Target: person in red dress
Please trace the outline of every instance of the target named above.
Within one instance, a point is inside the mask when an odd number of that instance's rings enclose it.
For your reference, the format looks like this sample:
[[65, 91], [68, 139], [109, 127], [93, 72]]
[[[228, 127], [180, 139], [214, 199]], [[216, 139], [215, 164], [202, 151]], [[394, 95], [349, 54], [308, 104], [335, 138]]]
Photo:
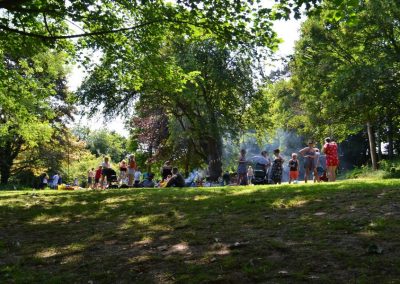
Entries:
[[326, 158], [327, 173], [329, 181], [335, 181], [336, 179], [336, 171], [338, 164], [339, 166], [338, 152], [338, 148], [336, 142], [331, 139], [329, 137], [325, 139], [325, 143], [323, 149], [324, 154], [325, 152]]

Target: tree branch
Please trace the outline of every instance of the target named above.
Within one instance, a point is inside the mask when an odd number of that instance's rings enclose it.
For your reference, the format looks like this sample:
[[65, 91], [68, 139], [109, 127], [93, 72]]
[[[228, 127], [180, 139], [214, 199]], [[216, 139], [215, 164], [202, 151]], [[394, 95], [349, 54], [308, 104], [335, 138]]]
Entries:
[[67, 39], [84, 37], [89, 36], [102, 35], [116, 33], [133, 30], [146, 26], [151, 25], [156, 23], [160, 23], [169, 20], [153, 20], [155, 21], [146, 22], [135, 26], [124, 28], [109, 30], [103, 30], [85, 33], [80, 34], [66, 35], [52, 35], [48, 36], [40, 34], [23, 31], [17, 29], [11, 28], [2, 24], [0, 24], [0, 29], [14, 33], [20, 34], [21, 35], [28, 36], [45, 40], [50, 40]]

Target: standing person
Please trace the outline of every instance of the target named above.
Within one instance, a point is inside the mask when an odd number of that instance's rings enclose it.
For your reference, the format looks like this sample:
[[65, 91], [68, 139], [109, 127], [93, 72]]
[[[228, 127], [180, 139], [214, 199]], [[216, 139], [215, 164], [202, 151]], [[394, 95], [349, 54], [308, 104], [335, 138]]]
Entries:
[[315, 165], [315, 153], [314, 142], [310, 141], [308, 144], [308, 147], [302, 148], [299, 152], [304, 158], [304, 162], [305, 174], [304, 179], [305, 183], [307, 183], [310, 172], [314, 172], [314, 176], [318, 176]]
[[99, 165], [98, 169], [95, 172], [94, 183], [95, 181], [94, 188], [97, 188], [95, 189], [99, 188], [99, 184], [102, 174], [102, 165]]
[[245, 155], [246, 155], [246, 151], [245, 149], [241, 149], [240, 152], [240, 156], [239, 156], [237, 173], [238, 175], [237, 185], [247, 185], [247, 171], [246, 167], [247, 163]]
[[261, 152], [261, 156], [265, 158], [266, 162], [264, 165], [265, 178], [266, 178], [267, 183], [269, 183], [270, 170], [271, 166], [271, 158], [269, 156], [267, 151], [265, 150]]
[[60, 176], [59, 178], [58, 172], [57, 174], [56, 172], [52, 179], [52, 184], [51, 188], [56, 189], [58, 188], [58, 184], [59, 180]]
[[120, 184], [124, 184], [127, 177], [128, 176], [127, 171], [128, 171], [127, 164], [125, 160], [122, 160], [119, 165], [120, 174], [119, 175], [119, 180]]
[[325, 140], [325, 143], [323, 149], [324, 154], [325, 153], [326, 157], [326, 161], [328, 180], [331, 181], [335, 181], [336, 179], [336, 171], [337, 167], [339, 164], [338, 153], [337, 146], [336, 142], [331, 139], [328, 136]]
[[272, 165], [271, 172], [271, 178], [275, 185], [276, 184], [281, 184], [282, 179], [283, 167], [283, 163], [284, 161], [281, 155], [280, 154], [280, 150], [278, 149], [273, 150], [274, 158]]
[[127, 170], [128, 180], [128, 186], [133, 186], [134, 176], [137, 165], [136, 160], [135, 162], [135, 157], [132, 153], [129, 157], [128, 162]]
[[172, 176], [172, 166], [170, 161], [169, 160], [165, 162], [161, 169], [162, 182], [163, 181], [165, 180], [169, 177], [167, 176]]
[[296, 184], [299, 176], [299, 164], [296, 153], [292, 153], [292, 158], [290, 159], [288, 164], [289, 168], [289, 183], [290, 185], [292, 181]]
[[248, 166], [247, 173], [248, 184], [250, 185], [252, 184], [252, 180], [254, 176], [254, 171], [252, 167], [253, 166]]
[[40, 180], [39, 189], [46, 189], [48, 185], [48, 181], [49, 177], [47, 174], [48, 173], [42, 173], [44, 174], [40, 175]]
[[95, 176], [95, 171], [93, 167], [92, 169], [88, 171], [88, 188], [93, 188], [93, 184]]
[[[102, 164], [102, 169], [101, 184], [101, 188], [104, 189], [108, 186], [110, 182], [109, 179], [109, 171], [111, 168], [111, 164], [109, 160], [109, 157], [104, 157], [104, 160]], [[104, 186], [104, 180], [106, 179], [107, 186]]]
[[[316, 182], [320, 182], [320, 174], [319, 170], [320, 166], [320, 158], [321, 154], [318, 148], [315, 148], [315, 162], [314, 160], [315, 165], [314, 178], [314, 183]], [[321, 173], [322, 175], [322, 172]]]
[[141, 176], [141, 172], [139, 168], [137, 168], [134, 175], [134, 187], [139, 187]]

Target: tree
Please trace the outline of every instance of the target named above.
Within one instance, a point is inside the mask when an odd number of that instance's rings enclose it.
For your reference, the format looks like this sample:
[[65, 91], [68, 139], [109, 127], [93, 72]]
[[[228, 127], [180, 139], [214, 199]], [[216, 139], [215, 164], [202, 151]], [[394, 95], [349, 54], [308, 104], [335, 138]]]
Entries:
[[[63, 1], [52, 1], [2, 0], [0, 4], [0, 9], [6, 12], [0, 15], [0, 29], [9, 34], [35, 38], [51, 42], [61, 39], [104, 36], [127, 33], [134, 33], [138, 36], [147, 28], [152, 29], [156, 26], [163, 26], [167, 29], [174, 29], [182, 33], [192, 32], [192, 27], [199, 27], [214, 34], [217, 34], [230, 40], [248, 42], [249, 37], [263, 44], [268, 43], [272, 33], [271, 19], [278, 18], [288, 18], [293, 10], [296, 17], [300, 16], [300, 8], [304, 3], [308, 9], [312, 6], [316, 6], [319, 0], [281, 0], [276, 2], [280, 3], [272, 8], [267, 8], [252, 0], [240, 0], [236, 1], [222, 0], [186, 0], [178, 1], [174, 4], [160, 0], [148, 1], [139, 0], [135, 1], [118, 1], [106, 0], [98, 1], [92, 0], [67, 2]], [[70, 21], [79, 26], [80, 32], [71, 34]], [[97, 38], [98, 43], [103, 39]]]
[[46, 50], [33, 54], [31, 50], [26, 50], [25, 54], [16, 54], [14, 50], [3, 48], [0, 51], [1, 60], [0, 65], [0, 142], [1, 184], [7, 184], [15, 160], [21, 152], [35, 148], [40, 144], [49, 141], [54, 132], [51, 126], [63, 126], [63, 118], [69, 115], [72, 108], [68, 105], [69, 95], [65, 87], [65, 78], [67, 70], [65, 62], [67, 58], [66, 53]]
[[86, 127], [77, 126], [73, 130], [73, 132], [79, 140], [84, 141], [86, 145], [86, 147], [95, 157], [108, 156], [115, 162], [119, 162], [124, 159], [127, 154], [127, 138], [113, 131], [110, 131], [106, 129], [95, 130], [93, 131]]
[[[168, 121], [168, 139], [164, 141], [171, 146], [178, 146], [186, 151], [172, 151], [171, 156], [180, 153], [187, 153], [192, 156], [197, 154], [209, 167], [211, 178], [216, 179], [221, 175], [222, 137], [228, 133], [235, 136], [242, 127], [241, 119], [247, 103], [251, 100], [254, 93], [252, 74], [251, 54], [238, 50], [232, 50], [209, 39], [194, 41], [178, 37], [172, 41], [166, 41], [160, 51], [147, 57], [141, 68], [125, 69], [124, 75], [134, 73], [141, 78], [145, 78], [136, 92], [136, 96], [129, 96], [128, 93], [135, 93], [135, 89], [128, 88], [118, 92], [118, 88], [122, 85], [121, 78], [110, 78], [114, 72], [115, 65], [109, 65], [112, 60], [105, 59], [102, 64], [82, 86], [80, 93], [86, 103], [90, 103], [94, 106], [101, 102], [110, 110], [120, 109], [129, 105], [133, 98], [138, 100], [137, 109], [142, 120], [149, 121], [160, 109], [164, 114], [158, 118], [166, 117]], [[115, 95], [109, 96], [110, 85]]]
[[[334, 134], [339, 140], [343, 140], [349, 135], [357, 133], [365, 127], [367, 127], [370, 145], [370, 151], [373, 167], [377, 169], [376, 144], [375, 140], [376, 134], [374, 128], [379, 127], [385, 129], [384, 121], [392, 122], [394, 118], [399, 117], [399, 98], [398, 94], [399, 76], [397, 71], [400, 55], [398, 45], [400, 40], [398, 23], [399, 5], [397, 1], [364, 1], [360, 4], [345, 6], [339, 11], [335, 9], [336, 1], [326, 1], [320, 14], [310, 17], [303, 25], [301, 38], [297, 43], [293, 60], [291, 66], [293, 91], [290, 96], [279, 97], [280, 92], [275, 93], [272, 97], [280, 101], [296, 104], [301, 112], [296, 115], [298, 127], [301, 131], [308, 132], [314, 131], [315, 135], [320, 138]], [[383, 16], [375, 11], [382, 11]], [[349, 18], [353, 19], [349, 22], [345, 20]], [[337, 18], [335, 12], [340, 14]]]

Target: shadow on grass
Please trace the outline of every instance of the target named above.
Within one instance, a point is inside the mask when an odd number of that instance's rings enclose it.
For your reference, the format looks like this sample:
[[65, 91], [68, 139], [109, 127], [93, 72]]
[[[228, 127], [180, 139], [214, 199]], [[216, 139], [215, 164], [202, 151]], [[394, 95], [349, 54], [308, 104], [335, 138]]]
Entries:
[[201, 282], [248, 283], [267, 281], [285, 283], [317, 281], [327, 283], [347, 282], [356, 280], [361, 282], [378, 281], [382, 283], [396, 280], [400, 276], [399, 241], [400, 226], [397, 221], [399, 217], [400, 181], [371, 182], [349, 181], [333, 184], [284, 186], [183, 189], [133, 189], [98, 192], [92, 191], [62, 192], [46, 191], [33, 194], [29, 192], [4, 192], [0, 204], [0, 270], [0, 278], [7, 282], [72, 282], [87, 283], [91, 281], [103, 283], [117, 282], [170, 283], [197, 283]]

